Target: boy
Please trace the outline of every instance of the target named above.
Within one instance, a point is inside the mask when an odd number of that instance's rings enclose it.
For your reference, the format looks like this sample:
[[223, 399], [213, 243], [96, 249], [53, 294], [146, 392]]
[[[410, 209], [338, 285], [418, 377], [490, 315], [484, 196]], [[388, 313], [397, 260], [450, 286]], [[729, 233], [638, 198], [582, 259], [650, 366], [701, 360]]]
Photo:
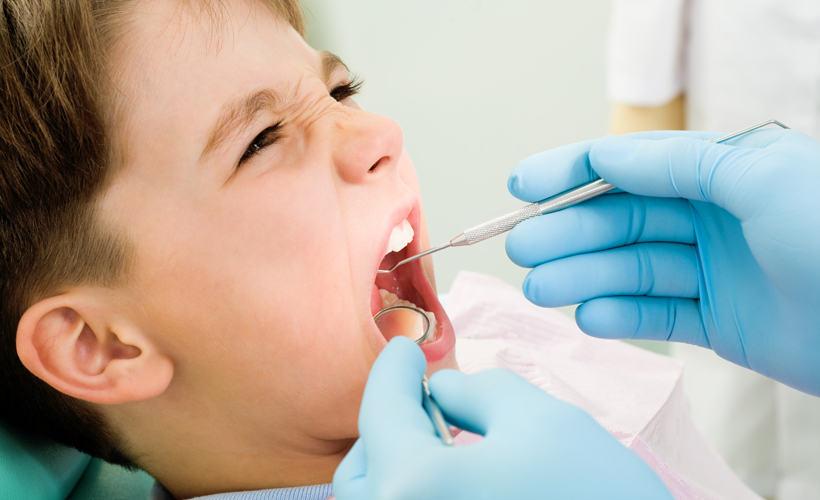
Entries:
[[[3, 421], [18, 430], [41, 434], [117, 464], [142, 467], [176, 497], [320, 484], [294, 494], [326, 496], [332, 474], [358, 434], [356, 420], [367, 373], [387, 341], [372, 318], [388, 302], [406, 300], [434, 314], [437, 331], [422, 345], [430, 372], [455, 365], [453, 328], [436, 295], [429, 261], [405, 265], [387, 276], [376, 271], [428, 247], [415, 173], [396, 123], [360, 109], [352, 99], [358, 87], [338, 57], [312, 50], [301, 37], [302, 22], [296, 0], [239, 0], [207, 1], [109, 0], [105, 1], [15, 0], [0, 3], [0, 235], [3, 240], [0, 359]], [[623, 434], [616, 424], [637, 411], [625, 404], [624, 387], [647, 388], [640, 384], [617, 385], [629, 367], [617, 366], [598, 376], [588, 353], [618, 349], [583, 347], [564, 357], [566, 347], [578, 346], [579, 331], [534, 316], [539, 333], [526, 341], [525, 311], [499, 285], [475, 283], [469, 293], [453, 292], [450, 298], [474, 369], [501, 363], [591, 412], [623, 441], [637, 442], [642, 424]], [[686, 450], [644, 447], [646, 461], [700, 479], [681, 465], [680, 455], [704, 463], [707, 453], [694, 445]], [[644, 424], [664, 405], [679, 372], [668, 372], [657, 398], [636, 397]], [[605, 380], [613, 382], [618, 400], [599, 399]], [[681, 421], [678, 410], [666, 410], [662, 423]], [[658, 375], [664, 370], [649, 366], [630, 376]], [[474, 300], [470, 293], [480, 291], [485, 302]], [[480, 328], [480, 339], [466, 337]], [[678, 460], [668, 467], [659, 458]]]
[[[111, 1], [4, 1], [0, 45], [2, 185], [4, 420], [114, 462], [144, 468], [176, 496], [327, 482], [355, 437], [358, 404], [370, 364], [386, 342], [371, 319], [380, 297], [374, 279], [392, 233], [401, 233], [406, 219], [417, 236], [403, 252], [425, 246], [415, 175], [396, 123], [359, 109], [351, 98], [358, 88], [337, 56], [312, 50], [301, 37], [302, 22], [296, 1], [235, 0], [218, 2]], [[380, 285], [438, 314], [438, 334], [428, 346], [431, 369], [453, 365], [452, 330], [421, 267], [409, 267]]]

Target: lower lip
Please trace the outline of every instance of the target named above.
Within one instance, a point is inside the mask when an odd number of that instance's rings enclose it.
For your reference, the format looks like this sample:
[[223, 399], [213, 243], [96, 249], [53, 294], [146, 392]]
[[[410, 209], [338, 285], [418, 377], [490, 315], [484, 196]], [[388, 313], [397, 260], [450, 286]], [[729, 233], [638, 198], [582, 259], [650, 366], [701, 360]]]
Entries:
[[430, 311], [435, 313], [437, 324], [436, 338], [420, 345], [420, 347], [424, 353], [426, 358], [429, 363], [437, 362], [443, 359], [453, 350], [455, 343], [455, 337], [453, 329], [449, 319], [440, 312]]
[[[430, 308], [429, 312], [432, 312], [436, 318], [436, 329], [435, 336], [432, 340], [424, 342], [420, 346], [426, 357], [428, 362], [435, 362], [439, 361], [445, 357], [453, 350], [455, 343], [455, 337], [452, 325], [428, 279], [424, 274], [421, 264], [419, 263], [415, 270], [414, 283], [423, 297], [433, 297], [426, 305]], [[425, 286], [426, 290], [420, 288]]]

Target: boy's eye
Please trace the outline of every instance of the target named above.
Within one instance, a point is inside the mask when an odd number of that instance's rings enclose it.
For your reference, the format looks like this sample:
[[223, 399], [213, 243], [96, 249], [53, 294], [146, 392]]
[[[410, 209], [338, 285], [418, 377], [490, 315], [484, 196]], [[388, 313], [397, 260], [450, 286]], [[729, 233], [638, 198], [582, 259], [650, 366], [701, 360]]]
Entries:
[[346, 99], [354, 96], [358, 94], [363, 84], [363, 82], [354, 78], [348, 82], [334, 87], [330, 92], [331, 97], [340, 102]]
[[[277, 123], [262, 130], [251, 142], [239, 160], [239, 165], [241, 165], [260, 152], [281, 138], [282, 121]], [[340, 102], [345, 100], [358, 94], [364, 82], [354, 79], [334, 87], [330, 92], [331, 97]]]
[[267, 147], [275, 143], [281, 136], [282, 121], [277, 123], [262, 130], [251, 142], [243, 154], [239, 161], [240, 165], [254, 156]]

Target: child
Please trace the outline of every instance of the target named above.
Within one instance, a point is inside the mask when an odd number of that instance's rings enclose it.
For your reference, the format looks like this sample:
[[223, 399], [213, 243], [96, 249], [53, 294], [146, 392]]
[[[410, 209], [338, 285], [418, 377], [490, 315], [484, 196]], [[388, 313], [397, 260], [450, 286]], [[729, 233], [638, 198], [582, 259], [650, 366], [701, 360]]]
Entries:
[[0, 22], [0, 229], [2, 237], [2, 418], [16, 429], [41, 434], [114, 463], [144, 468], [176, 497], [326, 483], [356, 437], [357, 412], [369, 368], [386, 341], [371, 318], [382, 306], [383, 289], [436, 315], [436, 333], [423, 346], [431, 371], [455, 365], [453, 329], [437, 298], [429, 260], [377, 278], [377, 269], [428, 246], [416, 178], [397, 123], [360, 109], [351, 98], [359, 88], [338, 56], [314, 51], [302, 40], [302, 20], [295, 0], [160, 1], [139, 0], [74, 1], [55, 0], [3, 1]]
[[[386, 342], [371, 319], [375, 276], [392, 230], [407, 219], [418, 235], [412, 246], [425, 245], [414, 169], [403, 147], [402, 132], [394, 122], [359, 109], [351, 98], [358, 87], [338, 57], [313, 51], [303, 40], [298, 5], [293, 1], [240, 0], [213, 2], [39, 0], [3, 2], [2, 59], [2, 175], [4, 419], [113, 462], [144, 468], [177, 496], [327, 482], [356, 435], [357, 409], [370, 364]], [[415, 280], [432, 303], [436, 296], [424, 275], [405, 273], [400, 279]], [[432, 367], [453, 366], [452, 350], [444, 350]], [[445, 318], [440, 318], [439, 339], [453, 339]]]

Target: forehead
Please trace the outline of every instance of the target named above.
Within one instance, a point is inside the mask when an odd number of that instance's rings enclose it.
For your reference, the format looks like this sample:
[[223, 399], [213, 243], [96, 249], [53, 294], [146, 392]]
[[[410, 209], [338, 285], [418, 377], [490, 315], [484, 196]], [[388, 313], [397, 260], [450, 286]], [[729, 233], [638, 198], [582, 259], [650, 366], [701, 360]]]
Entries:
[[193, 119], [204, 127], [214, 120], [222, 104], [261, 86], [290, 91], [300, 80], [311, 76], [322, 77], [322, 63], [320, 57], [287, 22], [276, 16], [270, 8], [257, 1], [229, 0], [219, 3], [218, 10], [196, 7], [212, 2], [137, 2], [111, 56], [111, 68], [114, 79], [114, 99], [118, 105], [118, 118], [131, 144], [146, 138], [145, 130], [185, 131], [191, 135]]
[[132, 9], [123, 17], [127, 19], [121, 32], [117, 62], [126, 63], [133, 61], [141, 64], [153, 61], [152, 57], [158, 51], [168, 59], [215, 58], [226, 52], [240, 52], [250, 43], [264, 41], [268, 43], [291, 41], [291, 45], [278, 48], [296, 50], [295, 54], [308, 48], [297, 32], [282, 18], [278, 16], [267, 2], [260, 0], [182, 1], [178, 0], [135, 2]]

